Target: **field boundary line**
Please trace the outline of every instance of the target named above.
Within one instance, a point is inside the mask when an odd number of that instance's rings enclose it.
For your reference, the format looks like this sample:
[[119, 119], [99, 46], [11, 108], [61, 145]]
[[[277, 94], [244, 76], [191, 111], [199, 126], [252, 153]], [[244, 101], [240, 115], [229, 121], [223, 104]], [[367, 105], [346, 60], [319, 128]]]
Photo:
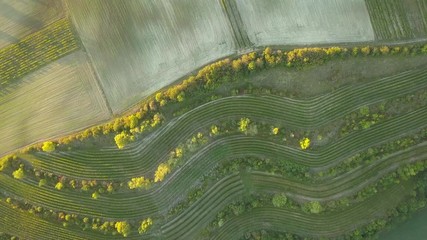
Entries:
[[114, 117], [114, 112], [113, 112], [105, 93], [100, 80], [101, 79], [93, 63], [92, 57], [81, 40], [78, 32], [76, 26], [76, 24], [70, 14], [69, 8], [67, 2], [63, 0], [63, 4], [65, 9], [66, 15], [69, 21], [70, 21], [70, 25], [78, 42], [80, 46], [82, 51], [85, 53], [88, 63], [89, 63], [91, 72], [94, 74], [94, 77], [96, 85], [104, 101], [106, 107], [107, 107], [110, 118], [110, 119]]
[[219, 0], [222, 9], [227, 19], [231, 29], [236, 46], [238, 51], [244, 51], [247, 49], [251, 49], [254, 45], [250, 40], [246, 30], [244, 28], [244, 24], [237, 7], [235, 0]]

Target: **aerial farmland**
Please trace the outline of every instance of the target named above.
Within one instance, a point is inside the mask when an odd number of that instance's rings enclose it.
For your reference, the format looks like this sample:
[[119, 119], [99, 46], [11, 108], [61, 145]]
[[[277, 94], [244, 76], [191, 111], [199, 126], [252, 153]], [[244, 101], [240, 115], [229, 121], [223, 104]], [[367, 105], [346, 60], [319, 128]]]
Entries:
[[280, 0], [261, 1], [249, 0], [60, 0], [1, 0], [0, 9], [0, 239], [91, 239], [234, 239], [238, 240], [283, 239], [381, 239], [424, 240], [427, 197], [427, 2], [423, 0], [310, 0], [302, 1]]

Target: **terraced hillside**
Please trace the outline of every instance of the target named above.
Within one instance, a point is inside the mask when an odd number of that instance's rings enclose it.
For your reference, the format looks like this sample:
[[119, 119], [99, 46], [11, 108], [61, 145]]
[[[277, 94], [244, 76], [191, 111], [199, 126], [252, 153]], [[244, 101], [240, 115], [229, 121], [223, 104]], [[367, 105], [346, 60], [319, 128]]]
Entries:
[[38, 144], [2, 158], [0, 162], [0, 231], [6, 239], [14, 236], [20, 239], [214, 239], [304, 238], [311, 239], [328, 238], [368, 239], [398, 219], [426, 206], [427, 131], [427, 45], [342, 48], [338, 47], [298, 49], [286, 51], [267, 49], [231, 59], [225, 59], [204, 67], [197, 74], [146, 99], [134, 113], [66, 137]]

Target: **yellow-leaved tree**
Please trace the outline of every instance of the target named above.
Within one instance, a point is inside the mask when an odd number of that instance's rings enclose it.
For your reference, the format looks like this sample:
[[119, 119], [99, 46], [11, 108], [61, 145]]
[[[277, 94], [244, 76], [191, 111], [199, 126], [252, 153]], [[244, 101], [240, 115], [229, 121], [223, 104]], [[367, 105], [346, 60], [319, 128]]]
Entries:
[[150, 227], [153, 223], [152, 219], [150, 218], [148, 218], [142, 221], [140, 226], [138, 230], [139, 234], [142, 234], [146, 232]]
[[167, 164], [163, 163], [159, 165], [155, 173], [154, 180], [154, 182], [158, 182], [163, 180], [166, 175], [170, 172], [170, 166]]
[[25, 174], [23, 169], [21, 166], [20, 168], [12, 173], [13, 177], [16, 179], [20, 179], [24, 178]]
[[44, 142], [42, 146], [42, 150], [45, 152], [51, 152], [55, 150], [55, 144], [53, 142], [49, 141], [48, 142]]
[[136, 138], [132, 135], [128, 134], [125, 132], [121, 132], [121, 133], [116, 135], [114, 138], [116, 144], [119, 149], [123, 149], [126, 145], [134, 141], [135, 139]]
[[122, 236], [126, 237], [130, 234], [131, 230], [131, 228], [130, 224], [126, 221], [120, 221], [115, 223], [115, 227], [118, 233], [124, 235]]
[[249, 118], [241, 118], [239, 124], [239, 130], [242, 132], [246, 132], [248, 128], [248, 126], [250, 123], [251, 122]]
[[140, 178], [132, 178], [131, 181], [128, 182], [128, 186], [130, 189], [134, 189], [139, 188], [148, 187], [150, 183], [150, 180], [143, 177], [138, 177]]

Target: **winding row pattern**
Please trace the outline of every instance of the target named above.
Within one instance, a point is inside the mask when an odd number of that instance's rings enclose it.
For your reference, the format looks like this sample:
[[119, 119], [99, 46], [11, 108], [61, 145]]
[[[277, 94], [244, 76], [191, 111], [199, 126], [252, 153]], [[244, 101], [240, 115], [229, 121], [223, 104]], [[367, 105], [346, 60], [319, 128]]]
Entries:
[[[223, 98], [200, 106], [171, 121], [148, 137], [132, 144], [126, 149], [120, 151], [114, 146], [93, 150], [77, 150], [70, 152], [62, 152], [50, 154], [44, 153], [37, 153], [33, 155], [25, 155], [19, 156], [31, 162], [35, 166], [56, 173], [76, 178], [93, 178], [101, 180], [130, 178], [135, 176], [151, 174], [160, 162], [164, 161], [177, 144], [186, 140], [197, 130], [210, 125], [222, 119], [245, 117], [250, 116], [253, 120], [262, 119], [291, 127], [303, 129], [315, 129], [357, 109], [361, 106], [374, 103], [413, 92], [427, 86], [427, 69], [409, 71], [390, 77], [385, 78], [361, 85], [345, 87], [332, 93], [308, 100], [297, 100], [273, 96], [243, 96]], [[400, 127], [410, 127], [401, 120]], [[324, 161], [320, 160], [313, 163], [324, 164]], [[412, 116], [417, 117], [422, 120], [422, 116]]]
[[[122, 152], [109, 147], [94, 151], [77, 151], [49, 154], [21, 155], [36, 167], [78, 178], [119, 179], [141, 175], [152, 172], [155, 166], [166, 157], [175, 144], [183, 141], [196, 131], [225, 118], [249, 117], [253, 119], [265, 119], [285, 125], [303, 129], [314, 129], [355, 110], [362, 106], [416, 91], [427, 86], [427, 70], [413, 70], [395, 76], [374, 81], [367, 84], [343, 88], [331, 93], [312, 99], [296, 100], [272, 96], [246, 96], [223, 98], [198, 107], [171, 121], [151, 135], [133, 144]], [[31, 178], [18, 181], [0, 173], [0, 189], [13, 196], [35, 205], [47, 208], [96, 217], [119, 219], [139, 219], [144, 216], [160, 216], [165, 214], [172, 203], [186, 195], [203, 175], [215, 168], [221, 161], [228, 161], [238, 157], [259, 156], [279, 160], [289, 160], [316, 169], [323, 169], [334, 165], [374, 145], [383, 143], [411, 133], [427, 126], [427, 106], [373, 126], [367, 130], [351, 133], [340, 140], [311, 151], [302, 151], [255, 137], [236, 135], [223, 137], [205, 146], [191, 156], [184, 164], [161, 183], [146, 191], [121, 192], [103, 196], [96, 200], [90, 198], [90, 194], [67, 190], [57, 191], [52, 188], [40, 188]], [[426, 143], [391, 155], [333, 179], [317, 184], [309, 184], [262, 172], [235, 173], [225, 177], [209, 188], [201, 198], [182, 213], [162, 223], [159, 236], [168, 239], [174, 238], [193, 239], [197, 237], [200, 230], [207, 226], [218, 212], [233, 201], [251, 192], [273, 192], [284, 191], [292, 197], [301, 199], [327, 201], [351, 195], [405, 163], [427, 159]], [[386, 192], [395, 199], [382, 207], [375, 197], [343, 212], [319, 216], [303, 214], [298, 210], [264, 208], [253, 210], [250, 217], [243, 215], [226, 224], [215, 233], [215, 239], [234, 239], [251, 230], [257, 229], [259, 224], [264, 221], [271, 225], [262, 228], [277, 228], [298, 233], [302, 228], [297, 227], [301, 223], [309, 234], [326, 233], [321, 229], [335, 219], [342, 220], [330, 234], [353, 225], [352, 221], [362, 224], [367, 217], [394, 206], [400, 199], [396, 193], [404, 190], [398, 185]], [[35, 219], [28, 232], [34, 233], [27, 238], [37, 238], [45, 231], [56, 231], [62, 239], [79, 239], [89, 237], [93, 239], [114, 239], [118, 236], [103, 236], [89, 231], [83, 235], [78, 230], [62, 228], [39, 219]], [[0, 221], [8, 232], [15, 233], [8, 221], [24, 217], [24, 213], [16, 214], [0, 201], [0, 211], [4, 216]], [[236, 223], [242, 226], [238, 231], [233, 231]], [[138, 239], [135, 235], [129, 239]]]

